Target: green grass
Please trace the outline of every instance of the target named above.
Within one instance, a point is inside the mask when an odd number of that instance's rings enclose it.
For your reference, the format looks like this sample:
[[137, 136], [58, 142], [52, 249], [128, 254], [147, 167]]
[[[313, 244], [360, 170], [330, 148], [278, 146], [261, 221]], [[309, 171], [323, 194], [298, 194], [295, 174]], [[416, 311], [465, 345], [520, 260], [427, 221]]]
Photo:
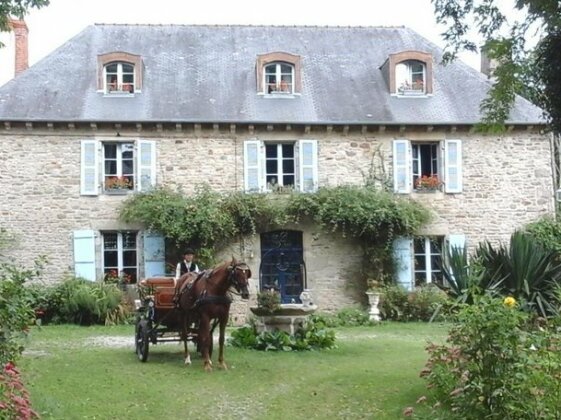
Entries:
[[51, 326], [33, 330], [25, 355], [20, 363], [35, 408], [44, 419], [315, 419], [399, 419], [404, 407], [414, 405], [416, 399], [426, 391], [419, 373], [427, 359], [424, 348], [428, 340], [443, 342], [447, 330], [446, 326], [434, 324], [401, 324], [392, 323], [371, 327], [343, 328], [337, 330], [337, 348], [323, 351], [279, 353], [254, 351], [227, 347], [225, 355], [230, 370], [204, 373], [199, 354], [192, 355], [193, 365], [185, 367], [182, 360], [182, 346], [176, 343], [151, 345], [148, 363], [139, 363], [132, 347], [104, 346], [98, 343], [99, 337], [130, 338], [131, 344], [134, 326], [102, 327]]

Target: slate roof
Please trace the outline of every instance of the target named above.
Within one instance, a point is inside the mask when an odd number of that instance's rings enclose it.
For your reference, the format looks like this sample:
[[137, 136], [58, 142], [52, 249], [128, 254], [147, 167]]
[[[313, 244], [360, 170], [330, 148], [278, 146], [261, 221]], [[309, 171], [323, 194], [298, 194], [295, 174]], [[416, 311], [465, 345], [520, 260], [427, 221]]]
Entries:
[[[438, 47], [411, 30], [403, 27], [341, 27], [110, 25], [101, 24], [88, 27], [45, 58], [0, 88], [0, 120], [102, 122], [194, 122], [346, 124], [471, 124], [480, 121], [479, 105], [490, 85], [485, 76], [460, 61], [446, 67], [439, 64], [442, 52]], [[432, 53], [434, 58], [434, 96], [425, 98], [397, 98], [390, 95], [380, 67], [390, 54], [406, 50], [418, 50]], [[271, 99], [257, 94], [255, 68], [257, 55], [277, 51], [287, 52], [302, 56], [302, 93], [300, 97]], [[143, 90], [132, 97], [110, 97], [96, 91], [97, 54], [121, 51], [141, 55], [144, 65]], [[518, 98], [509, 120], [513, 123], [528, 124], [543, 124], [542, 111], [522, 98]]]

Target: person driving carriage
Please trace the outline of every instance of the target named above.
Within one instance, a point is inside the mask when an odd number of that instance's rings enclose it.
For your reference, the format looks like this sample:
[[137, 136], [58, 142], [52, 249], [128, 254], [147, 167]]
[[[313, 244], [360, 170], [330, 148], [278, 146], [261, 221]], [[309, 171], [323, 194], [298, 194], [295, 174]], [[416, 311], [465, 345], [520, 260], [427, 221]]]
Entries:
[[194, 262], [194, 258], [195, 254], [194, 250], [190, 248], [185, 250], [183, 256], [183, 260], [178, 263], [176, 269], [176, 273], [175, 278], [176, 282], [184, 273], [191, 272], [199, 273], [199, 269], [198, 265]]

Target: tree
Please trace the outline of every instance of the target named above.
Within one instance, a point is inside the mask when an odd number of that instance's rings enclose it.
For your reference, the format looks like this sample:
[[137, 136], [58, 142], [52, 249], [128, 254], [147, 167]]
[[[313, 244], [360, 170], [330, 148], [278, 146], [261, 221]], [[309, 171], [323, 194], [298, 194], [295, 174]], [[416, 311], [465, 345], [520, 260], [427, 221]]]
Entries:
[[50, 1], [48, 0], [0, 0], [0, 32], [6, 32], [11, 30], [9, 23], [10, 18], [13, 17], [21, 19], [26, 15], [31, 8], [40, 8], [49, 5]]
[[[484, 117], [482, 121], [487, 128], [503, 128], [514, 102], [516, 93], [523, 95], [545, 110], [552, 130], [557, 134], [561, 133], [561, 57], [561, 3], [557, 0], [514, 0], [514, 7], [525, 17], [521, 20], [510, 22], [500, 8], [499, 0], [431, 0], [434, 5], [437, 23], [443, 24], [448, 28], [442, 35], [447, 44], [443, 60], [445, 64], [454, 59], [461, 50], [476, 51], [478, 46], [469, 39], [470, 22], [474, 22], [478, 32], [484, 40], [484, 49], [487, 55], [498, 63], [494, 76], [496, 80], [481, 106]], [[529, 35], [536, 36], [538, 40], [537, 47], [530, 49], [526, 48], [526, 40]]]

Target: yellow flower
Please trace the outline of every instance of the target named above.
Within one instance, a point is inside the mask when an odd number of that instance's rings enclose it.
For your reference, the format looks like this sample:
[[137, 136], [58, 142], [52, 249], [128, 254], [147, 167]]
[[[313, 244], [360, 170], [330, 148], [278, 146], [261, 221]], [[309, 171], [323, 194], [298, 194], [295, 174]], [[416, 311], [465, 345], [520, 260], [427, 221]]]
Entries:
[[516, 306], [517, 303], [515, 299], [514, 298], [509, 296], [504, 299], [503, 304], [508, 307], [511, 308], [515, 306]]

